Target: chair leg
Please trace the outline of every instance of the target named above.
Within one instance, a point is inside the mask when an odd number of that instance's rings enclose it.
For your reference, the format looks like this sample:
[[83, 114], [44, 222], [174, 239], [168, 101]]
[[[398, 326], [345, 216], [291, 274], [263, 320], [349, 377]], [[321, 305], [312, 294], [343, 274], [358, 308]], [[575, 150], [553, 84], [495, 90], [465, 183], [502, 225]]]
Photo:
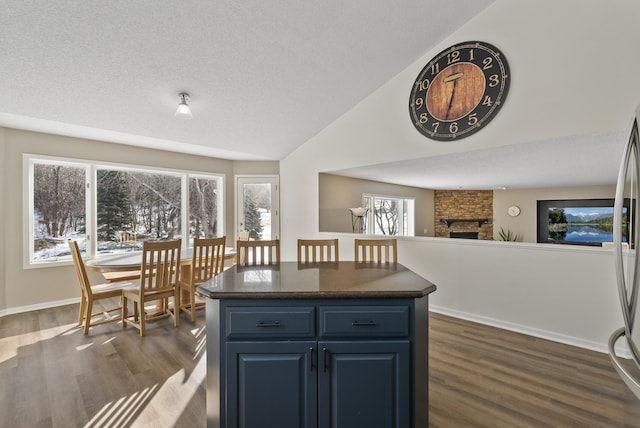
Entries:
[[124, 323], [124, 313], [122, 309], [123, 299], [124, 301], [124, 297], [122, 294], [120, 297], [120, 304], [121, 308], [120, 315], [120, 321]]
[[[144, 336], [145, 335], [146, 325], [146, 315], [144, 309], [144, 304], [142, 301], [140, 305], [141, 306], [140, 311], [140, 321], [139, 319], [140, 327], [140, 336]], [[137, 307], [136, 305], [136, 313], [138, 312]], [[134, 304], [137, 305], [137, 302]]]
[[81, 299], [79, 310], [78, 326], [82, 326], [85, 317], [86, 303], [86, 299], [84, 295], [85, 294], [82, 294]]
[[137, 301], [133, 301], [134, 313], [134, 321], [137, 322], [139, 321], [139, 309]]
[[122, 327], [125, 328], [127, 327], [127, 321], [126, 323], [128, 307], [128, 302], [127, 298], [123, 295], [121, 299], [121, 305], [122, 323]]
[[88, 299], [86, 312], [84, 334], [88, 334], [90, 326], [91, 318], [92, 318], [93, 302], [92, 300]]
[[192, 323], [195, 323], [196, 314], [195, 299], [195, 294], [193, 289], [191, 288], [189, 291], [190, 307], [190, 311], [191, 319]]
[[[178, 327], [179, 326], [180, 300], [180, 292], [179, 287], [175, 287], [174, 298], [174, 307], [173, 311], [174, 323], [174, 327]], [[168, 303], [168, 298], [167, 300], [167, 305]]]

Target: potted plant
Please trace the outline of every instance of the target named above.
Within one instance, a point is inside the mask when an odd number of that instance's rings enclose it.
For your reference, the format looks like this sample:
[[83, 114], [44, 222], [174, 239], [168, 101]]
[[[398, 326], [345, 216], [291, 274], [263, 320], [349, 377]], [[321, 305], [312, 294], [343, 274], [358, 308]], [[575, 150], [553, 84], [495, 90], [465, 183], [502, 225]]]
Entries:
[[509, 229], [505, 231], [501, 226], [499, 233], [498, 233], [500, 242], [501, 241], [510, 241], [515, 242], [520, 240], [520, 235], [513, 232]]

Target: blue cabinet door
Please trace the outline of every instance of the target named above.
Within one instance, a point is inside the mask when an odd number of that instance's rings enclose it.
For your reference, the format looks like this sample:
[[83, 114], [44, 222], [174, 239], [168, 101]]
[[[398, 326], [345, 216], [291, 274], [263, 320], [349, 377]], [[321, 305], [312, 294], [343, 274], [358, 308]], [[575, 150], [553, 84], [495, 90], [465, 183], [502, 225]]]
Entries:
[[410, 368], [410, 341], [388, 341], [324, 341], [318, 343], [319, 360], [318, 365], [318, 412], [320, 428], [409, 428], [411, 423]]
[[227, 414], [225, 427], [260, 428], [268, 427], [289, 428], [317, 428], [317, 342], [293, 342], [275, 341], [273, 342], [226, 342], [227, 386], [226, 387]]

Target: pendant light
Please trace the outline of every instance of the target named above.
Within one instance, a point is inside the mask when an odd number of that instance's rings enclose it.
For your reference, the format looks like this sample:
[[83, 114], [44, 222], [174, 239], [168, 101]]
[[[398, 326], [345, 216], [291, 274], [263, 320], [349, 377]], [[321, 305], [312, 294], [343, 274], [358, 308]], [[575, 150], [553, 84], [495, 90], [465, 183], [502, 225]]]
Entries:
[[179, 94], [180, 102], [177, 109], [174, 116], [180, 119], [187, 120], [194, 118], [192, 112], [188, 104], [189, 94], [184, 92]]

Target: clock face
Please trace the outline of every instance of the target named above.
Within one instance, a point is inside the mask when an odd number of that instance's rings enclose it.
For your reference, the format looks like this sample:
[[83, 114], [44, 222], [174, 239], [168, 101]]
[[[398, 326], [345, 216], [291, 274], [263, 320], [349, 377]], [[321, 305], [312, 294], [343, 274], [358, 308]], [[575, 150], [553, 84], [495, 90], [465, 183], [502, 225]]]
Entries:
[[515, 206], [510, 206], [508, 209], [508, 214], [513, 217], [515, 217], [519, 215], [521, 211], [519, 207], [514, 205]]
[[509, 69], [506, 59], [494, 46], [483, 42], [471, 41], [458, 44], [442, 51], [425, 66], [417, 77], [411, 92], [409, 104], [410, 116], [416, 129], [429, 138], [441, 141], [448, 141], [469, 136], [481, 129], [497, 114], [507, 95], [509, 86]]

